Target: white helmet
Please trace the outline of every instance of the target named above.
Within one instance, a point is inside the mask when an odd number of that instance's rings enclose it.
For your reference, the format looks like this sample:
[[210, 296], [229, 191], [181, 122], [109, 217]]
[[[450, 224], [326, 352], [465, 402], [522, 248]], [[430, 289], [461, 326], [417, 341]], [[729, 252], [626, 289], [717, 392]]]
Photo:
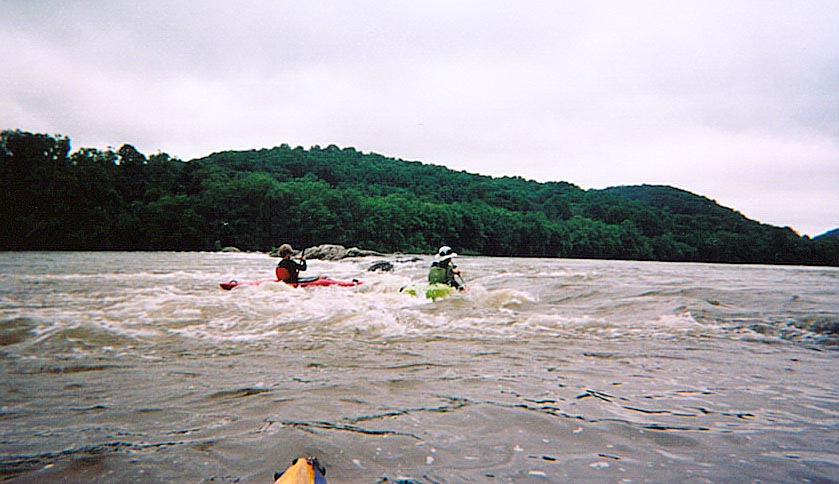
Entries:
[[451, 259], [452, 258], [457, 257], [457, 253], [454, 252], [451, 247], [447, 246], [440, 247], [436, 256], [441, 260]]

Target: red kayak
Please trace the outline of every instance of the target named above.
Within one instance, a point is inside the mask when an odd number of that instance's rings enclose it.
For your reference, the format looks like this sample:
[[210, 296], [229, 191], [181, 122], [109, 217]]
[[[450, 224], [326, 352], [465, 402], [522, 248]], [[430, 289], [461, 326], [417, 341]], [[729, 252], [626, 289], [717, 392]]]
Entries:
[[249, 281], [241, 282], [234, 280], [227, 282], [223, 282], [218, 285], [223, 289], [230, 290], [238, 286], [251, 285], [259, 285], [265, 283], [278, 283], [282, 282], [291, 286], [296, 287], [323, 286], [331, 286], [335, 285], [345, 287], [361, 285], [363, 282], [356, 279], [350, 280], [337, 280], [326, 277], [319, 277], [314, 279], [303, 279], [296, 283], [285, 282], [272, 279], [261, 280], [257, 281]]
[[277, 268], [276, 272], [278, 277], [277, 279], [269, 279], [254, 281], [249, 281], [241, 282], [234, 280], [227, 282], [223, 282], [218, 285], [225, 290], [230, 290], [238, 286], [249, 285], [259, 285], [265, 283], [277, 283], [282, 282], [291, 286], [296, 287], [323, 286], [331, 286], [335, 285], [345, 287], [361, 285], [363, 283], [357, 279], [347, 280], [337, 280], [322, 276], [314, 278], [306, 278], [300, 279], [297, 283], [285, 282], [281, 279], [288, 275], [288, 272], [281, 268]]

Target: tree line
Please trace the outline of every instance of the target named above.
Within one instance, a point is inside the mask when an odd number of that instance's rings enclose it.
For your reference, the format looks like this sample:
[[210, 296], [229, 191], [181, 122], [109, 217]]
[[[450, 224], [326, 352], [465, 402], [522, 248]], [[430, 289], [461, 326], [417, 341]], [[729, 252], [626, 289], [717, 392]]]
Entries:
[[222, 152], [185, 162], [161, 152], [148, 156], [127, 144], [116, 150], [87, 148], [72, 151], [69, 137], [7, 130], [0, 133], [0, 221], [5, 228], [0, 235], [0, 250], [213, 250], [226, 246], [265, 251], [286, 242], [299, 247], [330, 243], [374, 249], [385, 252], [429, 253], [441, 245], [451, 245], [461, 253], [492, 256], [553, 257], [751, 263], [839, 265], [839, 244], [836, 237], [802, 238], [791, 229], [761, 224], [701, 196], [667, 186], [615, 187], [603, 190], [585, 190], [566, 182], [541, 183], [517, 177], [491, 177], [334, 146], [305, 148], [283, 145], [269, 149]]

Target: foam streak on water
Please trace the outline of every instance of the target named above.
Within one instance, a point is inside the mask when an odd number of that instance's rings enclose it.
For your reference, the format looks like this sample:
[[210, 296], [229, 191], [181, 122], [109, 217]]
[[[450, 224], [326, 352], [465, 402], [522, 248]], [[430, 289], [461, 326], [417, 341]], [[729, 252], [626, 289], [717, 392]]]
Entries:
[[297, 455], [315, 455], [327, 466], [330, 483], [409, 479], [416, 482], [721, 481], [736, 475], [767, 482], [830, 481], [839, 469], [837, 355], [839, 324], [839, 269], [819, 268], [525, 259], [459, 258], [469, 292], [435, 302], [398, 293], [400, 286], [422, 283], [430, 260], [396, 263], [392, 274], [364, 270], [378, 259], [309, 262], [309, 273], [364, 280], [363, 286], [297, 289], [272, 283], [221, 291], [219, 281], [270, 279], [276, 260], [261, 254], [168, 253], [3, 253], [0, 260], [4, 280], [0, 292], [0, 475], [22, 483], [56, 478], [65, 482], [183, 481], [266, 482]]

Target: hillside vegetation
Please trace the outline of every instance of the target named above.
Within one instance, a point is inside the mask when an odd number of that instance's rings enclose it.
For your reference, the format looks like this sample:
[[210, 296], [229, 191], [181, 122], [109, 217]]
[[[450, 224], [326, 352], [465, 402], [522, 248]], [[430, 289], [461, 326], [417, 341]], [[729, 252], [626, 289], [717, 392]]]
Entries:
[[495, 178], [333, 146], [306, 149], [284, 145], [270, 149], [222, 152], [184, 163], [162, 152], [147, 157], [128, 144], [115, 151], [84, 148], [72, 152], [68, 137], [4, 130], [0, 136], [0, 220], [5, 228], [0, 235], [0, 250], [210, 250], [230, 245], [247, 250], [267, 250], [287, 241], [297, 247], [333, 243], [392, 252], [429, 253], [444, 243], [463, 253], [497, 256], [556, 257], [789, 264], [839, 265], [839, 238], [802, 238], [790, 229], [761, 224], [701, 196], [667, 186], [631, 186], [588, 191], [566, 182], [540, 183], [516, 177]]

